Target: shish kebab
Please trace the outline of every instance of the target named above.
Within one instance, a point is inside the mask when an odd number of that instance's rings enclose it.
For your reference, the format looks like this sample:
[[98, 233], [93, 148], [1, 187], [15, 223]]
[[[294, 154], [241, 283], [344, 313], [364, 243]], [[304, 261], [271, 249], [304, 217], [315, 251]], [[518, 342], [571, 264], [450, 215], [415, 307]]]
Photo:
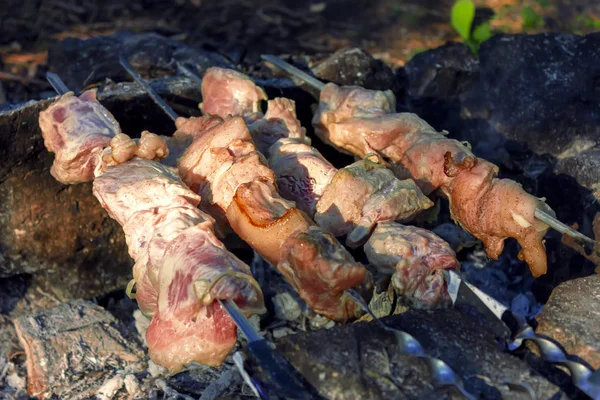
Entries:
[[[249, 383], [258, 395], [264, 399], [276, 399], [280, 398], [291, 399], [318, 399], [322, 398], [316, 392], [316, 391], [288, 361], [278, 353], [254, 327], [239, 308], [235, 301], [225, 293], [223, 297], [217, 297], [217, 301], [227, 312], [233, 321], [245, 335], [248, 341], [248, 349], [252, 355], [258, 362], [264, 372], [267, 381], [261, 381], [248, 377]], [[158, 155], [158, 159], [168, 155], [168, 147], [165, 147], [165, 143], [157, 137], [145, 131], [145, 142], [141, 142], [136, 143], [136, 155], [141, 160], [141, 164], [148, 164], [148, 160], [153, 159]], [[214, 353], [203, 354], [196, 351], [196, 354], [182, 359], [181, 357], [176, 361], [180, 363], [174, 367], [172, 363], [164, 364], [164, 358], [160, 357], [153, 357], [158, 363], [170, 368], [171, 372], [177, 371], [192, 361], [201, 362], [207, 359], [206, 357], [214, 357]], [[202, 341], [203, 337], [201, 335], [192, 337], [191, 343], [181, 343], [180, 337], [174, 336], [169, 336], [169, 339], [173, 340], [177, 346], [183, 347], [183, 353], [189, 352], [190, 346], [197, 349], [199, 344], [201, 348], [206, 345], [209, 347], [215, 343], [202, 343], [195, 344], [194, 341]], [[70, 91], [58, 75], [48, 72], [47, 79], [59, 95], [66, 95]], [[193, 244], [200, 245], [198, 249], [192, 250], [191, 254], [197, 255], [199, 251], [206, 251], [210, 249], [197, 242]], [[114, 161], [114, 154], [108, 154], [106, 148], [101, 152], [105, 153], [105, 160]], [[80, 161], [86, 160], [87, 163], [94, 163], [93, 159], [83, 156]], [[148, 306], [148, 302], [153, 303], [153, 299], [145, 302], [140, 298], [142, 306]], [[91, 94], [88, 93], [89, 99], [95, 99], [95, 91]], [[109, 122], [114, 123], [115, 121], [110, 119], [111, 115], [107, 112], [105, 116], [109, 118]], [[136, 171], [136, 167], [131, 167], [131, 172], [141, 172], [141, 169]], [[184, 285], [178, 289], [185, 289], [185, 280], [180, 276], [180, 281], [184, 281]], [[192, 322], [196, 323], [198, 312], [192, 318]], [[53, 166], [60, 168], [62, 163], [53, 163]], [[70, 173], [70, 179], [77, 179], [76, 175]], [[220, 364], [219, 360], [223, 356], [218, 356], [214, 361]], [[136, 195], [135, 200], [141, 200], [143, 196]], [[89, 153], [92, 154], [98, 152], [96, 147]], [[63, 168], [64, 173], [68, 170], [74, 171], [70, 168]], [[175, 231], [175, 235], [181, 232], [176, 227]], [[59, 150], [56, 154], [67, 155]], [[150, 178], [161, 178], [160, 174]], [[150, 350], [153, 350], [151, 346], [152, 342], [148, 342]], [[221, 277], [217, 277], [215, 281], [217, 284]], [[106, 111], [98, 107], [96, 111]], [[131, 163], [135, 163], [139, 159], [131, 160]], [[95, 142], [95, 144], [100, 144], [102, 140]], [[214, 365], [213, 361], [208, 363], [208, 365]], [[261, 294], [260, 300], [262, 301], [262, 292], [258, 289]], [[75, 168], [81, 172], [82, 168]], [[141, 181], [145, 185], [149, 182]], [[197, 297], [202, 294], [196, 292]], [[202, 319], [203, 324], [208, 321]], [[124, 177], [121, 173], [119, 179]], [[79, 177], [85, 179], [84, 177], [80, 174]], [[148, 290], [153, 294], [153, 289]], [[209, 330], [214, 327], [209, 325]], [[146, 232], [146, 234], [152, 234], [152, 232]], [[182, 304], [186, 307], [190, 304]], [[172, 333], [168, 329], [166, 333]], [[126, 238], [131, 239], [131, 235]], [[162, 269], [167, 269], [163, 265]], [[208, 281], [198, 281], [206, 283]], [[169, 287], [170, 292], [173, 287]], [[225, 342], [226, 347], [229, 343]], [[183, 256], [189, 256], [189, 253]], [[97, 162], [100, 160], [96, 157]], [[142, 173], [137, 176], [141, 177]], [[101, 189], [98, 193], [102, 193]], [[98, 194], [95, 190], [94, 194]], [[223, 328], [228, 329], [224, 325]]]
[[[354, 301], [355, 294], [350, 289], [371, 286], [372, 276], [363, 265], [355, 261], [348, 251], [329, 233], [318, 226], [292, 202], [286, 200], [279, 195], [274, 175], [265, 158], [256, 148], [244, 119], [240, 117], [232, 117], [224, 120], [217, 115], [206, 114], [201, 117], [178, 117], [174, 120], [177, 129], [171, 140], [180, 142], [182, 137], [191, 137], [192, 141], [177, 160], [177, 168], [184, 183], [201, 197], [201, 206], [211, 214], [221, 226], [227, 225], [269, 263], [277, 268], [285, 278], [313, 310], [331, 319], [341, 322], [358, 318], [363, 312], [361, 305]], [[233, 104], [235, 108], [255, 110], [256, 105], [253, 99], [248, 97], [245, 104]], [[143, 81], [124, 58], [120, 62], [136, 80]], [[215, 103], [221, 101], [215, 97]]]
[[530, 195], [517, 183], [511, 180], [497, 178], [498, 167], [488, 161], [475, 157], [465, 145], [438, 132], [413, 113], [395, 113], [395, 97], [391, 91], [374, 91], [355, 86], [341, 87], [332, 83], [325, 84], [275, 56], [263, 55], [263, 59], [299, 78], [320, 92], [320, 102], [313, 119], [314, 131], [321, 140], [343, 152], [363, 158], [367, 153], [376, 153], [389, 162], [399, 178], [412, 177], [427, 195], [436, 191], [449, 200], [452, 218], [467, 231], [482, 241], [490, 258], [497, 259], [502, 251], [506, 237], [516, 238], [521, 247], [519, 258], [527, 262], [534, 277], [539, 277], [547, 272], [547, 261], [543, 239], [549, 227], [580, 240], [594, 243], [591, 239], [569, 227], [556, 219], [553, 211], [542, 200]]
[[[246, 118], [254, 141], [259, 149], [269, 160], [269, 164], [277, 178], [277, 184], [283, 197], [294, 202], [321, 226], [336, 236], [348, 235], [346, 243], [354, 249], [369, 239], [365, 246], [365, 252], [370, 263], [383, 273], [392, 276], [392, 283], [396, 293], [414, 305], [432, 307], [451, 304], [442, 270], [458, 268], [459, 264], [449, 244], [428, 230], [412, 226], [406, 226], [393, 221], [410, 222], [420, 211], [430, 208], [433, 204], [410, 179], [398, 180], [376, 155], [364, 159], [338, 170], [310, 145], [310, 141], [296, 116], [295, 102], [284, 98], [269, 100], [266, 114], [255, 112], [241, 116]], [[249, 77], [235, 70], [211, 67], [205, 73], [201, 82], [202, 96], [205, 100], [201, 107], [203, 111], [209, 109], [223, 118], [240, 111], [235, 107], [226, 107], [222, 105], [243, 103], [247, 92], [252, 99], [258, 93], [265, 93]], [[218, 107], [211, 101], [218, 97]], [[192, 71], [187, 71], [187, 76], [193, 76]]]
[[[381, 326], [395, 335], [398, 341], [399, 350], [405, 355], [424, 359], [432, 376], [432, 379], [437, 386], [452, 386], [468, 399], [474, 399], [472, 395], [467, 392], [459, 376], [443, 361], [427, 354], [421, 345], [412, 335], [398, 329], [389, 327], [376, 317], [369, 308], [364, 299], [354, 289], [346, 289], [345, 293], [356, 302], [361, 309], [367, 313]], [[204, 127], [206, 118], [215, 118], [208, 113], [201, 118], [182, 119], [166, 104], [128, 63], [125, 59], [121, 58], [120, 62], [134, 80], [140, 84], [146, 91], [150, 92], [150, 97], [156, 101], [160, 108], [164, 110], [174, 121], [178, 125], [196, 121], [196, 127]], [[209, 127], [204, 132], [195, 134], [194, 140], [188, 149], [184, 152], [184, 156], [190, 149], [194, 149], [194, 141], [202, 142], [210, 141], [214, 134]], [[213, 103], [230, 111], [241, 105], [226, 96], [218, 98], [217, 102]], [[248, 107], [252, 110], [257, 109], [258, 97], [250, 102], [242, 101], [241, 114]], [[182, 129], [178, 129], [173, 136], [173, 141], [179, 141], [178, 135], [181, 135]], [[261, 89], [252, 83], [249, 87]], [[240, 121], [241, 117], [228, 119]], [[236, 191], [243, 189], [241, 184]], [[252, 143], [252, 138], [247, 139]], [[230, 214], [229, 208], [226, 214]], [[208, 138], [201, 138], [208, 135]], [[187, 173], [184, 168], [183, 173]]]
[[45, 145], [49, 151], [56, 154], [50, 173], [60, 182], [67, 184], [93, 181], [93, 193], [111, 216], [123, 226], [130, 255], [135, 261], [133, 273], [138, 305], [144, 314], [152, 318], [146, 337], [150, 359], [175, 373], [192, 362], [215, 366], [220, 365], [233, 348], [237, 340], [236, 326], [216, 300], [233, 300], [245, 314], [260, 313], [265, 311], [262, 291], [250, 273], [250, 268], [226, 249], [213, 233], [214, 219], [197, 208], [201, 198], [182, 183], [175, 170], [157, 161], [168, 153], [163, 139], [144, 131], [140, 140], [136, 157], [123, 164], [113, 162], [121, 156], [111, 151], [111, 142], [118, 141], [121, 134], [118, 122], [96, 99], [96, 90], [88, 90], [77, 97], [54, 77], [52, 83], [63, 95], [40, 114], [39, 120]]

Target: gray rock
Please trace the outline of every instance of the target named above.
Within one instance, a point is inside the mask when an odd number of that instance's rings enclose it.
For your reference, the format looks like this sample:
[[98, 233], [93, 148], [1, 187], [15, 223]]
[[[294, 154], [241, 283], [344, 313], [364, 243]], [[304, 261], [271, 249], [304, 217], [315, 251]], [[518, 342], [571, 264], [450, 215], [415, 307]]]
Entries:
[[64, 398], [84, 398], [92, 394], [106, 381], [114, 377], [117, 370], [142, 371], [144, 352], [138, 342], [122, 335], [122, 328], [110, 313], [93, 303], [80, 300], [76, 300], [29, 315], [22, 316], [14, 321], [18, 337], [27, 355], [28, 391], [32, 396], [46, 397], [52, 395]]
[[555, 288], [542, 313], [537, 319], [538, 323], [537, 333], [551, 337], [560, 343], [568, 353], [588, 362], [595, 369], [600, 368], [600, 274], [590, 276], [565, 282]]
[[69, 38], [55, 44], [49, 49], [48, 58], [48, 65], [56, 72], [63, 77], [68, 86], [74, 90], [79, 90], [91, 83], [100, 82], [108, 78], [115, 81], [127, 81], [132, 80], [119, 63], [119, 58], [122, 54], [145, 79], [176, 75], [176, 62], [183, 62], [201, 75], [208, 67], [213, 66], [234, 67], [224, 57], [216, 53], [195, 49], [182, 43], [154, 33], [135, 34], [124, 32], [113, 35], [95, 37], [84, 40], [73, 38]]
[[480, 88], [482, 96], [480, 105], [490, 113], [489, 121], [507, 138], [525, 143], [535, 152], [540, 154], [547, 153], [559, 158], [573, 150], [578, 153], [573, 147], [583, 141], [597, 144], [600, 139], [600, 117], [595, 107], [600, 100], [600, 94], [597, 90], [597, 77], [600, 73], [600, 34], [592, 34], [585, 36], [549, 33], [536, 35], [498, 35], [483, 44], [480, 50]]
[[[585, 150], [571, 157], [562, 158], [558, 160], [555, 170], [557, 174], [564, 174], [573, 177], [582, 185], [597, 192], [600, 190], [600, 148], [595, 147], [591, 149]], [[600, 198], [600, 195], [596, 195], [596, 198]]]
[[[421, 360], [404, 356], [399, 353], [395, 336], [382, 329], [375, 323], [357, 323], [330, 329], [298, 334], [283, 338], [277, 342], [277, 348], [326, 399], [385, 398], [417, 399], [428, 398], [459, 398], [454, 390], [447, 388], [434, 388], [425, 363]], [[481, 328], [480, 323], [452, 309], [429, 312], [411, 310], [403, 314], [384, 319], [388, 324], [406, 331], [416, 337], [430, 354], [447, 362], [463, 379], [466, 389], [478, 398], [494, 399], [507, 398], [529, 398], [523, 393], [509, 389], [500, 382], [507, 381], [529, 384], [539, 398], [565, 398], [560, 389], [539, 375], [518, 358], [500, 351], [494, 338]]]

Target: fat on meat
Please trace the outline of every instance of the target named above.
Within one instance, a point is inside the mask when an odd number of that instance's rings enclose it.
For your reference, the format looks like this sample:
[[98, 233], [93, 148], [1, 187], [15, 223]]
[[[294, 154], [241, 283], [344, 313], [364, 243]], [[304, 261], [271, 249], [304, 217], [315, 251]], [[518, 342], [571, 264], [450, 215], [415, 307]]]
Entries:
[[[350, 258], [343, 262], [331, 259], [332, 255], [345, 251], [341, 245], [324, 231], [319, 231], [314, 222], [292, 202], [286, 200], [279, 195], [273, 171], [268, 167], [265, 157], [257, 150], [245, 121], [238, 116], [227, 119], [220, 125], [199, 134], [181, 158], [179, 164], [179, 172], [184, 182], [198, 193], [221, 213], [225, 212], [226, 220], [235, 232], [281, 272], [313, 309], [333, 319], [344, 320], [356, 317], [356, 306], [344, 293], [344, 289], [351, 288], [364, 281], [367, 275], [365, 267]], [[331, 240], [332, 245], [325, 247], [320, 244]], [[179, 129], [189, 129], [185, 124]], [[190, 118], [190, 124], [194, 123], [194, 118]]]
[[401, 296], [415, 307], [432, 308], [450, 305], [450, 299], [442, 270], [447, 269], [458, 269], [459, 265], [454, 252], [448, 243], [430, 231], [417, 227], [404, 225], [394, 222], [382, 222], [377, 225], [364, 247], [366, 255], [370, 263], [384, 273], [392, 274], [392, 284], [397, 294]]
[[64, 184], [73, 184], [92, 181], [94, 176], [94, 171], [98, 163], [98, 155], [120, 131], [120, 126], [113, 116], [96, 100], [96, 90], [89, 90], [77, 97], [71, 92], [62, 96], [39, 115], [39, 122], [45, 146], [49, 151], [56, 154], [50, 171], [53, 177]]
[[[525, 192], [520, 185], [512, 181], [497, 179], [498, 167], [475, 156], [465, 144], [449, 138], [437, 131], [415, 114], [407, 113], [367, 116], [358, 116], [346, 109], [336, 111], [337, 104], [341, 104], [339, 100], [329, 102], [328, 98], [323, 96], [313, 120], [315, 131], [324, 141], [349, 153], [360, 156], [373, 152], [390, 162], [396, 175], [400, 178], [412, 177], [426, 195], [436, 191], [449, 200], [453, 219], [466, 230], [484, 243], [488, 256], [496, 260], [502, 250], [505, 239], [515, 237], [522, 249], [518, 257], [527, 262], [533, 276], [538, 277], [547, 272], [547, 262], [543, 238], [549, 227], [536, 219], [534, 214], [536, 207], [544, 210], [551, 215], [555, 214], [543, 201]], [[336, 119], [337, 115], [354, 115], [344, 119]]]
[[257, 86], [245, 75], [235, 70], [216, 67], [212, 67], [207, 69], [203, 77], [201, 88], [203, 102], [201, 103], [200, 108], [203, 113], [215, 115], [225, 118], [231, 115], [235, 116], [252, 117], [252, 115], [260, 112], [260, 102], [267, 99], [266, 94], [263, 89]]

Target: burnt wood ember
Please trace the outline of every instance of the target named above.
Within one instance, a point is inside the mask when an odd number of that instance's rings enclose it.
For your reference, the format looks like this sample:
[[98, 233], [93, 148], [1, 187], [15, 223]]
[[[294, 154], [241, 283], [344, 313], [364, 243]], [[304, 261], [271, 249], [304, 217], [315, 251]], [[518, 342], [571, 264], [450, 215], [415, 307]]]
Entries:
[[[432, 384], [424, 361], [399, 355], [396, 338], [374, 323], [356, 323], [330, 329], [289, 336], [277, 341], [277, 348], [307, 379], [325, 398], [333, 399], [382, 398], [419, 399], [462, 398], [450, 389], [435, 389]], [[529, 384], [538, 398], [566, 398], [559, 388], [550, 383], [517, 358], [499, 350], [495, 339], [484, 330], [478, 322], [455, 310], [446, 309], [429, 312], [411, 310], [404, 314], [383, 319], [388, 325], [402, 329], [415, 336], [433, 355], [447, 362], [462, 378], [466, 389], [476, 397], [488, 399], [529, 399], [528, 394], [508, 389], [501, 381]]]
[[47, 398], [53, 395], [65, 398], [82, 399], [94, 394], [104, 381], [111, 378], [121, 370], [136, 372], [143, 369], [144, 352], [137, 340], [122, 336], [123, 329], [109, 312], [92, 303], [81, 300], [76, 300], [32, 314], [23, 316], [15, 320], [15, 325], [19, 339], [26, 353], [28, 374], [28, 391], [30, 395]]

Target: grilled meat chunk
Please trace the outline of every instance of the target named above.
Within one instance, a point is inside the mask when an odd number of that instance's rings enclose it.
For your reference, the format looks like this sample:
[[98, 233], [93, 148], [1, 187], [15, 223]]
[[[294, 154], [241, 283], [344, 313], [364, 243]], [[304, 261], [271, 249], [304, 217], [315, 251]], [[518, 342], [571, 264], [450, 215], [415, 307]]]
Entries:
[[392, 222], [383, 222], [378, 224], [364, 247], [370, 263], [384, 273], [393, 274], [392, 283], [397, 294], [403, 297], [415, 306], [429, 308], [450, 305], [450, 300], [446, 284], [442, 273], [442, 269], [458, 269], [459, 265], [454, 252], [446, 242], [430, 231], [424, 229]]
[[542, 208], [552, 215], [553, 211], [540, 200], [528, 194], [517, 183], [497, 179], [498, 168], [489, 162], [475, 157], [464, 144], [446, 137], [417, 116], [411, 113], [366, 115], [360, 106], [354, 112], [345, 107], [338, 111], [343, 102], [334, 96], [332, 101], [323, 91], [319, 107], [313, 119], [316, 133], [326, 142], [354, 155], [363, 156], [372, 152], [377, 153], [392, 164], [395, 173], [399, 178], [412, 177], [426, 195], [437, 191], [449, 200], [453, 219], [474, 236], [483, 241], [488, 255], [495, 260], [502, 251], [504, 240], [509, 237], [517, 239], [522, 248], [519, 257], [527, 262], [533, 275], [537, 277], [546, 273], [547, 265], [543, 239], [548, 227], [534, 218], [535, 208]]
[[39, 122], [46, 148], [56, 154], [50, 173], [59, 181], [65, 184], [72, 184], [92, 181], [94, 174], [94, 170], [98, 162], [98, 155], [104, 147], [108, 146], [112, 138], [120, 132], [120, 126], [113, 116], [96, 99], [96, 90], [89, 90], [77, 97], [71, 92], [64, 95], [45, 110], [40, 113]]
[[337, 236], [348, 235], [346, 243], [352, 247], [357, 247], [365, 242], [376, 224], [386, 221], [399, 221], [404, 222], [412, 220], [419, 212], [433, 206], [433, 202], [426, 197], [411, 179], [398, 180], [391, 171], [383, 165], [380, 159], [375, 156], [358, 161], [344, 168], [338, 170], [317, 204], [315, 218], [318, 224]]
[[[301, 235], [308, 235], [315, 223], [291, 202], [280, 197], [276, 186], [274, 173], [267, 165], [264, 156], [256, 149], [247, 126], [242, 117], [233, 117], [197, 136], [179, 161], [179, 171], [185, 183], [198, 192], [219, 215], [226, 213], [227, 220], [234, 231], [268, 261], [279, 269], [309, 305], [319, 312], [331, 318], [341, 321], [355, 317], [355, 306], [343, 293], [344, 289], [351, 288], [365, 279], [366, 271], [364, 267], [350, 258], [344, 262], [330, 260], [332, 248], [344, 252], [343, 248], [334, 238], [331, 246], [325, 247], [317, 245], [328, 240], [324, 232], [317, 241], [300, 240]], [[193, 129], [194, 118], [190, 118], [190, 127], [185, 124], [179, 127], [183, 130]], [[303, 251], [289, 251], [295, 242]], [[307, 258], [309, 253], [314, 255]]]
[[206, 71], [202, 81], [202, 86], [201, 88], [203, 101], [200, 107], [203, 113], [219, 116], [224, 119], [230, 115], [237, 116], [249, 117], [256, 113], [260, 112], [260, 102], [267, 99], [266, 93], [245, 75], [234, 70], [215, 67], [211, 67]]
[[[134, 278], [138, 303], [143, 312], [152, 319], [147, 335], [150, 356], [156, 362], [176, 372], [193, 361], [215, 366], [221, 364], [234, 345], [237, 337], [235, 325], [215, 299], [233, 299], [245, 313], [264, 312], [263, 294], [250, 274], [250, 268], [224, 248], [212, 231], [214, 219], [197, 208], [202, 198], [184, 185], [175, 169], [138, 155], [159, 159], [168, 153], [162, 138], [146, 132], [137, 144], [126, 135], [120, 135], [116, 121], [110, 135], [99, 127], [101, 122], [111, 121], [115, 119], [94, 100], [80, 100], [87, 97], [83, 95], [78, 99], [72, 96], [63, 97], [40, 118], [40, 125], [49, 147], [57, 151], [56, 164], [64, 161], [65, 157], [59, 159], [58, 152], [69, 151], [70, 160], [88, 160], [76, 163], [82, 170], [78, 172], [71, 163], [68, 174], [91, 180], [88, 170], [92, 169], [96, 176], [93, 186], [94, 194], [111, 216], [123, 226], [130, 254], [135, 261]], [[57, 118], [59, 122], [49, 124], [49, 118]]]
[[277, 178], [277, 184], [283, 197], [296, 202], [298, 208], [314, 217], [316, 211], [317, 203], [338, 170], [315, 149], [308, 144], [300, 142], [296, 139], [290, 138], [284, 138], [279, 140], [269, 149], [269, 164]]
[[252, 135], [253, 140], [260, 152], [270, 158], [269, 151], [270, 147], [280, 139], [287, 138], [291, 138], [296, 139], [300, 142], [310, 144], [310, 140], [305, 135], [305, 130], [296, 118], [295, 103], [293, 100], [282, 98], [277, 98], [268, 101], [268, 105], [267, 112], [264, 117], [257, 120], [249, 125], [249, 129]]

